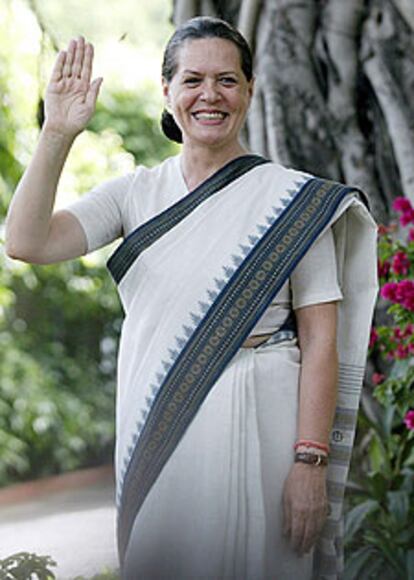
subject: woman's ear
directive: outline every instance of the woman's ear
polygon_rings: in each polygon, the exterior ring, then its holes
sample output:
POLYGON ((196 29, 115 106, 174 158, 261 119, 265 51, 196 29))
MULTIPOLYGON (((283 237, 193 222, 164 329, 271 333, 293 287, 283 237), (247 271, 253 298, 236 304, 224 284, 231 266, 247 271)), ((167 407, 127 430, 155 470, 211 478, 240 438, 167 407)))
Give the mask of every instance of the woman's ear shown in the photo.
POLYGON ((168 109, 170 104, 169 93, 169 84, 163 76, 162 78, 162 90, 164 98, 164 103, 166 108, 168 109))
POLYGON ((256 78, 255 74, 254 76, 253 74, 252 78, 249 83, 249 87, 248 92, 249 90, 249 95, 250 99, 252 98, 255 88, 256 78))

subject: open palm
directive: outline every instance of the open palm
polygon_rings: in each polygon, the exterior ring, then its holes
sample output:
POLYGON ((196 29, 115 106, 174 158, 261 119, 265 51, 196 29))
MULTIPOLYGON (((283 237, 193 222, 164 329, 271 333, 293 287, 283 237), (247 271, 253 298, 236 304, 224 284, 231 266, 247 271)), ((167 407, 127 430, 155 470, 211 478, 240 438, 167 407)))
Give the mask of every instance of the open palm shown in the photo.
POLYGON ((102 82, 102 77, 91 82, 93 55, 93 46, 81 37, 76 40, 71 40, 67 50, 59 52, 46 93, 45 102, 45 115, 48 128, 65 135, 75 136, 83 130, 94 113, 97 96, 102 82))

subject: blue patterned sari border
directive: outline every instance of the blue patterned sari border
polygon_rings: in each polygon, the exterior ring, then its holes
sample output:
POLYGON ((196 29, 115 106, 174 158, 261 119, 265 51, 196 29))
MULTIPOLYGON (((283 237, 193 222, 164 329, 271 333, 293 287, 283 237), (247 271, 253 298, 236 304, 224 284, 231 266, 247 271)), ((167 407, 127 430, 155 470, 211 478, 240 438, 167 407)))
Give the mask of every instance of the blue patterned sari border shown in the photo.
POLYGON ((259 155, 244 155, 232 160, 216 172, 196 188, 174 204, 139 227, 129 234, 108 260, 107 266, 116 283, 119 284, 122 279, 140 254, 186 217, 204 201, 238 178, 257 166, 271 162, 259 155))
POLYGON ((209 392, 281 287, 310 247, 331 220, 342 200, 356 189, 332 182, 314 178, 306 182, 255 245, 227 282, 198 325, 167 374, 155 398, 128 462, 123 479, 118 516, 118 538, 121 563, 124 558, 133 524, 141 506, 160 473, 209 392))

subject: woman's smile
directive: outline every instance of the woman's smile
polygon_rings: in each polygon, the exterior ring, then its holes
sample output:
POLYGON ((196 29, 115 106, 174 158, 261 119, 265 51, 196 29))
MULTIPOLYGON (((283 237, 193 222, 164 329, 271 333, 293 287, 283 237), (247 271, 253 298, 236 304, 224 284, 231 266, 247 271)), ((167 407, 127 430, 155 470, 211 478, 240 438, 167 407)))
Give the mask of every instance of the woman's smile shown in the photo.
POLYGON ((203 124, 214 125, 222 123, 228 116, 228 113, 223 112, 215 110, 203 110, 197 111, 192 113, 192 115, 195 119, 203 124))
POLYGON ((238 141, 239 135, 251 98, 253 82, 247 80, 241 68, 240 56, 237 47, 231 42, 217 38, 208 38, 188 41, 179 49, 177 70, 170 83, 163 83, 166 100, 183 135, 184 145, 203 145, 209 147, 233 147, 238 141))

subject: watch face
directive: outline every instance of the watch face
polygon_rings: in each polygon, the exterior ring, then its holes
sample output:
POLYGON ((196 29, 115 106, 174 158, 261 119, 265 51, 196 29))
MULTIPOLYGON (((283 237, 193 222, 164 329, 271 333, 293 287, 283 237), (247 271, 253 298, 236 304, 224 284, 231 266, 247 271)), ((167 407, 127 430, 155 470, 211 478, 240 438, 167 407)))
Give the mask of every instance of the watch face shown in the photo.
POLYGON ((295 462, 301 462, 317 466, 322 465, 327 465, 327 459, 325 456, 317 454, 311 453, 297 453, 295 456, 295 462))

